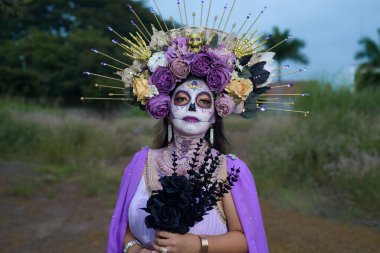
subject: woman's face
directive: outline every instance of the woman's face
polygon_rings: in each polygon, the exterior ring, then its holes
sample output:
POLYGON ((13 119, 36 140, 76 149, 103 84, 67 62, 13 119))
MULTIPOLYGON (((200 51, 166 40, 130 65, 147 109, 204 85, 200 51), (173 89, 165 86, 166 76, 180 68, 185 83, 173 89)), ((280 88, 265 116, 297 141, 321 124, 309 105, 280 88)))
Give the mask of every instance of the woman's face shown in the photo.
POLYGON ((177 132, 186 136, 199 135, 205 134, 215 120, 214 98, 212 93, 205 82, 201 80, 190 80, 185 82, 176 88, 171 99, 170 110, 170 118, 174 128, 177 132))

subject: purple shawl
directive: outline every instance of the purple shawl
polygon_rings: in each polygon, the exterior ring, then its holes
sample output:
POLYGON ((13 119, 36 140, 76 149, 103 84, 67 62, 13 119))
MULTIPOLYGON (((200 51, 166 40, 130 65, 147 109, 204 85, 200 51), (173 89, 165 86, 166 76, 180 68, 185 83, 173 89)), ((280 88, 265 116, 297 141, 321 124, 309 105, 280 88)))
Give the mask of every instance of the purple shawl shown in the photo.
MULTIPOLYGON (((257 193, 255 183, 252 175, 245 163, 241 160, 228 155, 227 166, 229 171, 231 167, 240 168, 239 179, 231 191, 239 217, 248 245, 249 253, 268 253, 268 249, 264 227, 257 193)), ((107 253, 122 253, 122 245, 128 221, 128 211, 130 203, 136 191, 144 170, 146 158, 149 148, 145 147, 138 151, 134 156, 126 168, 121 182, 117 200, 109 231, 107 253)))

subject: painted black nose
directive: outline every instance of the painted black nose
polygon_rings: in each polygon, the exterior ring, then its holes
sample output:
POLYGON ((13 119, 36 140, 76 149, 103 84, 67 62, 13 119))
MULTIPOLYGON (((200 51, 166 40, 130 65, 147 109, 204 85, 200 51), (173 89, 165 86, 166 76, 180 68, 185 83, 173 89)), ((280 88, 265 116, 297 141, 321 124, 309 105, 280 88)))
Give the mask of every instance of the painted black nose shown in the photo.
POLYGON ((196 111, 195 103, 191 103, 188 110, 191 111, 196 111))

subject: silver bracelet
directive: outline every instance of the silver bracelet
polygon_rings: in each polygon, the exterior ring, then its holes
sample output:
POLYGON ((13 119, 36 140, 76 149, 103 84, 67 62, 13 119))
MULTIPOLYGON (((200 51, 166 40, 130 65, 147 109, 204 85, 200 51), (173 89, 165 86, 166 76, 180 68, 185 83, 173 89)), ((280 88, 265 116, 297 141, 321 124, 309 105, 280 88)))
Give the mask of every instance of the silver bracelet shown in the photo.
POLYGON ((135 245, 137 244, 141 246, 142 246, 141 242, 140 242, 137 240, 133 240, 129 242, 124 246, 123 252, 126 253, 128 252, 129 248, 130 248, 135 245))

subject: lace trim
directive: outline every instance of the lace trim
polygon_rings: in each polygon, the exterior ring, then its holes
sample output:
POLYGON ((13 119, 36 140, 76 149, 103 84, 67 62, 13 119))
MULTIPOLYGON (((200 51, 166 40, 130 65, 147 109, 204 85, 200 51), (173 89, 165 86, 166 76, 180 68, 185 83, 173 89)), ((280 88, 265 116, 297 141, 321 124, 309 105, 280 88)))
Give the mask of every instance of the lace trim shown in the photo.
MULTIPOLYGON (((157 189, 154 183, 157 175, 153 175, 152 164, 152 158, 151 149, 149 149, 147 154, 147 158, 145 162, 144 175, 144 177, 147 193, 150 197, 151 196, 153 191, 157 189)), ((223 224, 226 224, 226 217, 223 209, 222 202, 223 201, 219 201, 215 207, 216 212, 218 215, 223 224)), ((222 178, 221 177, 221 173, 226 166, 226 160, 227 162, 226 156, 221 156, 221 160, 220 165, 217 171, 216 171, 218 179, 222 178)))

